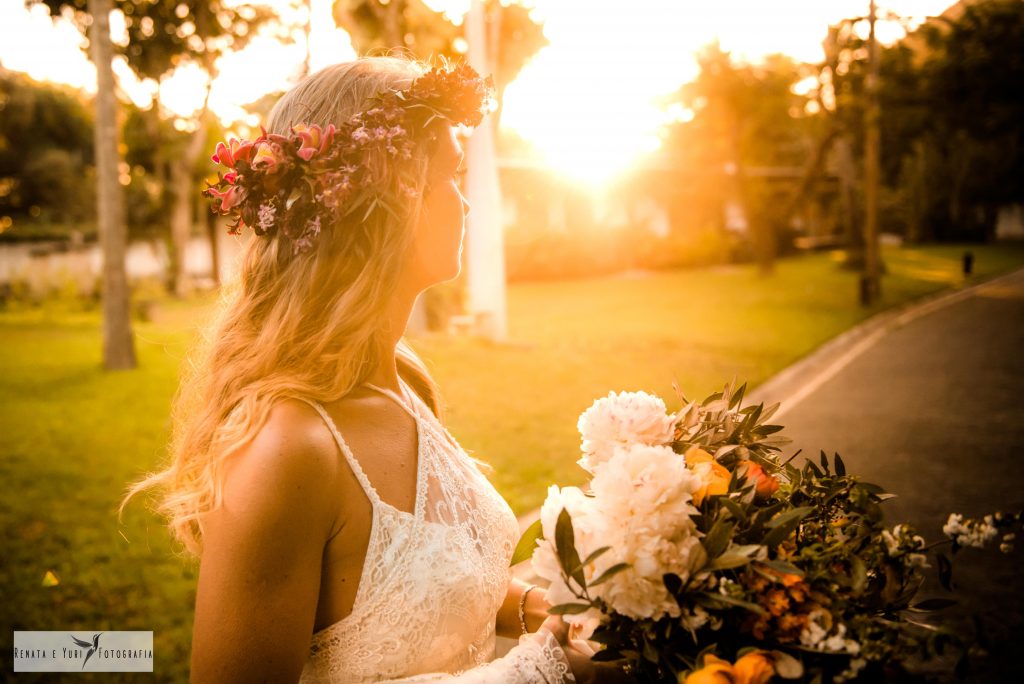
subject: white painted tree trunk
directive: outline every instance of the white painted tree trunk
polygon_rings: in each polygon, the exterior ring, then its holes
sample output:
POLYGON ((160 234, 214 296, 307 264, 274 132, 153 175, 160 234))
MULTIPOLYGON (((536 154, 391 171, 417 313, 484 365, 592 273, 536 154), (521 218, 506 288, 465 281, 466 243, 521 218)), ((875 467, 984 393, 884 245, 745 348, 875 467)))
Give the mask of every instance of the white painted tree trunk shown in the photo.
MULTIPOLYGON (((501 194, 497 169, 493 122, 486 118, 470 137, 467 146, 467 198, 471 206, 467 219, 467 268, 468 302, 470 313, 476 318, 477 332, 494 341, 504 341, 507 337, 506 290, 501 194)), ((483 76, 493 73, 494 69, 488 58, 487 35, 482 4, 478 0, 474 0, 467 18, 466 33, 469 50, 469 64, 483 76)))

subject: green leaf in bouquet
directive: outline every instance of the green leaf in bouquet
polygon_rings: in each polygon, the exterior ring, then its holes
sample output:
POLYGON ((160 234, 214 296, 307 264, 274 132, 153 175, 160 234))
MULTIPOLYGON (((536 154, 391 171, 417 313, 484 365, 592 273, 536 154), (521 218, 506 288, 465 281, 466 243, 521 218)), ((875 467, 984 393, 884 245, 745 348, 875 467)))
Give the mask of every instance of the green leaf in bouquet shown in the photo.
POLYGON ((763 607, 757 604, 730 596, 722 594, 703 592, 695 596, 699 603, 710 604, 712 608, 717 604, 724 604, 743 608, 759 615, 764 615, 766 612, 763 607))
POLYGON ((541 521, 538 519, 527 528, 522 535, 515 549, 510 563, 510 567, 515 565, 531 557, 537 541, 543 537, 541 521))
POLYGON ((866 490, 872 494, 878 494, 885 493, 885 489, 876 484, 868 482, 859 481, 856 486, 862 488, 866 490))
POLYGON ((779 560, 766 560, 764 561, 759 561, 759 564, 766 566, 778 572, 785 574, 795 575, 799 577, 804 577, 805 573, 799 567, 787 562, 779 560))
POLYGON ((668 592, 676 598, 678 603, 678 601, 682 595, 683 585, 682 579, 675 573, 665 573, 662 577, 663 582, 668 592))
POLYGON ((595 662, 607 662, 619 660, 625 657, 619 650, 611 648, 605 648, 598 651, 591 656, 591 660, 595 662))
POLYGON ((713 402, 721 399, 723 395, 720 391, 708 396, 702 403, 701 406, 706 407, 713 402))
POLYGON ((776 513, 785 507, 785 502, 777 502, 773 504, 757 511, 752 518, 749 532, 753 536, 760 536, 767 521, 771 519, 776 513))
POLYGON ((702 545, 709 559, 714 559, 723 552, 728 546, 735 523, 727 521, 720 517, 715 522, 703 540, 702 545))
POLYGON ((847 471, 844 463, 838 452, 834 452, 834 456, 835 472, 840 476, 845 476, 847 471))
POLYGON ((566 574, 574 579, 583 590, 587 587, 579 556, 575 547, 574 534, 570 515, 564 507, 557 518, 555 534, 556 540, 556 549, 562 569, 566 574))
POLYGON ((941 553, 936 554, 938 570, 940 584, 948 591, 952 591, 953 587, 952 582, 952 564, 948 557, 941 553))
POLYGON ((758 440, 750 445, 753 446, 761 446, 766 447, 772 450, 781 450, 781 447, 792 443, 793 439, 787 436, 779 434, 777 434, 758 440))
POLYGON ((728 549, 714 560, 709 567, 713 570, 718 570, 731 569, 745 565, 751 562, 752 558, 762 546, 758 544, 751 544, 749 545, 734 546, 728 549))
POLYGON ((867 582, 867 570, 866 565, 862 559, 857 555, 850 556, 851 568, 851 572, 852 578, 851 587, 855 595, 862 594, 867 582))
POLYGON ((550 607, 547 612, 551 615, 573 615, 582 613, 591 608, 591 605, 578 603, 565 603, 550 607))
POLYGON ((716 460, 726 455, 739 448, 742 445, 736 444, 730 444, 719 447, 714 453, 712 457, 716 460))
POLYGON ((742 525, 746 525, 748 518, 747 514, 743 506, 737 501, 731 498, 722 496, 717 499, 720 505, 727 509, 730 515, 742 525))
POLYGON ((745 381, 731 398, 729 402, 728 408, 731 409, 741 403, 745 391, 747 386, 745 381))
POLYGON ((830 468, 828 460, 824 450, 820 450, 820 456, 819 458, 821 466, 825 473, 826 474, 830 474, 830 468))
POLYGON ((815 509, 809 506, 804 507, 799 507, 780 513, 767 522, 766 526, 770 529, 789 524, 792 520, 798 522, 804 518, 815 509))
POLYGON ((643 657, 650 662, 654 663, 658 663, 660 659, 660 652, 652 642, 645 636, 643 642, 643 657))
POLYGON ((766 523, 769 531, 762 540, 762 543, 770 548, 777 546, 788 538, 798 527, 801 521, 812 509, 808 507, 802 507, 781 513, 766 523))
POLYGON ((779 432, 785 428, 781 425, 766 424, 762 424, 753 429, 751 433, 761 436, 767 436, 779 432))
POLYGON ((955 599, 935 598, 924 600, 909 606, 909 610, 917 612, 929 612, 941 610, 959 603, 955 599))
POLYGON ((606 570, 598 577, 590 582, 588 586, 591 587, 597 586, 607 581, 617 574, 629 568, 632 565, 624 562, 613 565, 606 570))
POLYGON ((808 458, 806 465, 810 472, 812 472, 816 478, 823 478, 825 475, 823 471, 812 461, 808 458))
POLYGON ((612 548, 609 546, 605 546, 597 549, 588 555, 586 559, 581 562, 581 567, 585 567, 592 562, 612 548))
POLYGON ((777 402, 762 411, 761 417, 761 421, 765 421, 772 417, 778 410, 781 406, 781 402, 777 402))

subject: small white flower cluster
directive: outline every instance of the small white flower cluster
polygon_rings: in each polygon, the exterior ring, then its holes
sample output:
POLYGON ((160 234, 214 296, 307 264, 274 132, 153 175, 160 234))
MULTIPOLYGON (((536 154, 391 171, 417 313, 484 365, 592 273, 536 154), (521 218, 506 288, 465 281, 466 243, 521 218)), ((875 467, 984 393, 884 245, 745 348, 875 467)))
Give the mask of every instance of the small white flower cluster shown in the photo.
POLYGON ((823 620, 827 625, 831 621, 831 617, 826 611, 817 610, 811 613, 810 618, 800 635, 800 640, 803 645, 814 650, 855 655, 860 652, 860 645, 857 641, 845 638, 846 626, 839 622, 834 633, 830 636, 828 629, 822 625, 823 620))
POLYGON ((850 661, 848 668, 836 675, 833 679, 834 684, 839 684, 855 680, 860 672, 867 664, 866 658, 855 658, 850 661))
POLYGON ((887 549, 889 556, 896 557, 902 556, 903 564, 908 567, 924 568, 929 567, 925 553, 917 552, 924 549, 926 545, 924 538, 908 531, 903 524, 897 524, 890 533, 887 529, 882 531, 882 537, 887 549))
POLYGON ((969 519, 965 521, 961 514, 951 514, 947 522, 943 527, 944 534, 955 541, 959 546, 982 548, 997 535, 997 530, 993 523, 993 515, 987 515, 980 521, 969 519))

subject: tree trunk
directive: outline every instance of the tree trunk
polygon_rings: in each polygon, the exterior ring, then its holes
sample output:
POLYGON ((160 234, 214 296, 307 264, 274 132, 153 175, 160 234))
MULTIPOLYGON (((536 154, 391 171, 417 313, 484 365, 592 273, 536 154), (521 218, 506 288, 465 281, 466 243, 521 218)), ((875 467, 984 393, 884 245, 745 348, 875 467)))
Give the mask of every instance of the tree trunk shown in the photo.
POLYGON ((173 294, 180 299, 187 296, 193 291, 193 284, 187 270, 186 257, 188 243, 192 232, 193 210, 194 206, 193 202, 196 191, 192 180, 193 174, 206 141, 207 128, 205 122, 210 87, 208 85, 206 102, 198 118, 199 126, 192 134, 183 153, 170 162, 171 205, 170 216, 170 232, 172 240, 172 270, 173 294))
POLYGON ((219 238, 219 231, 217 215, 207 209, 204 213, 206 228, 211 250, 211 276, 215 287, 218 289, 221 285, 220 269, 219 238))
POLYGON ((109 19, 111 0, 88 0, 88 8, 92 18, 90 41, 93 62, 97 70, 96 119, 94 136, 97 176, 97 193, 98 223, 103 261, 103 364, 106 369, 129 369, 137 366, 130 320, 130 294, 125 263, 127 236, 123 191, 119 179, 119 157, 117 145, 117 123, 109 19))

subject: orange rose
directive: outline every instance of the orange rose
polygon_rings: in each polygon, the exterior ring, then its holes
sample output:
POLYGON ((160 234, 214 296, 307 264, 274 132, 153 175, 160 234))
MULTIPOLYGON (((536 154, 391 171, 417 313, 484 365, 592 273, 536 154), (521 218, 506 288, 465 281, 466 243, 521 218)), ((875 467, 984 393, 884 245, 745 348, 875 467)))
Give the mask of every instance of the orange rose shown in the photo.
POLYGON ((735 684, 767 684, 774 674, 773 660, 767 653, 755 651, 747 654, 738 659, 733 667, 735 674, 735 684))
POLYGON ((779 482, 777 478, 772 475, 767 474, 762 467, 758 463, 751 461, 746 461, 745 468, 745 475, 746 479, 755 484, 755 492, 758 498, 765 499, 769 498, 779 489, 779 482))
POLYGON ((700 669, 690 673, 681 684, 736 684, 736 672, 731 664, 713 655, 709 654, 704 657, 704 666, 700 669))
POLYGON ((692 494, 694 505, 700 506, 706 496, 713 495, 725 495, 728 491, 728 485, 731 479, 731 473, 714 459, 712 455, 697 446, 691 446, 685 453, 684 458, 687 466, 702 478, 703 486, 692 494))

